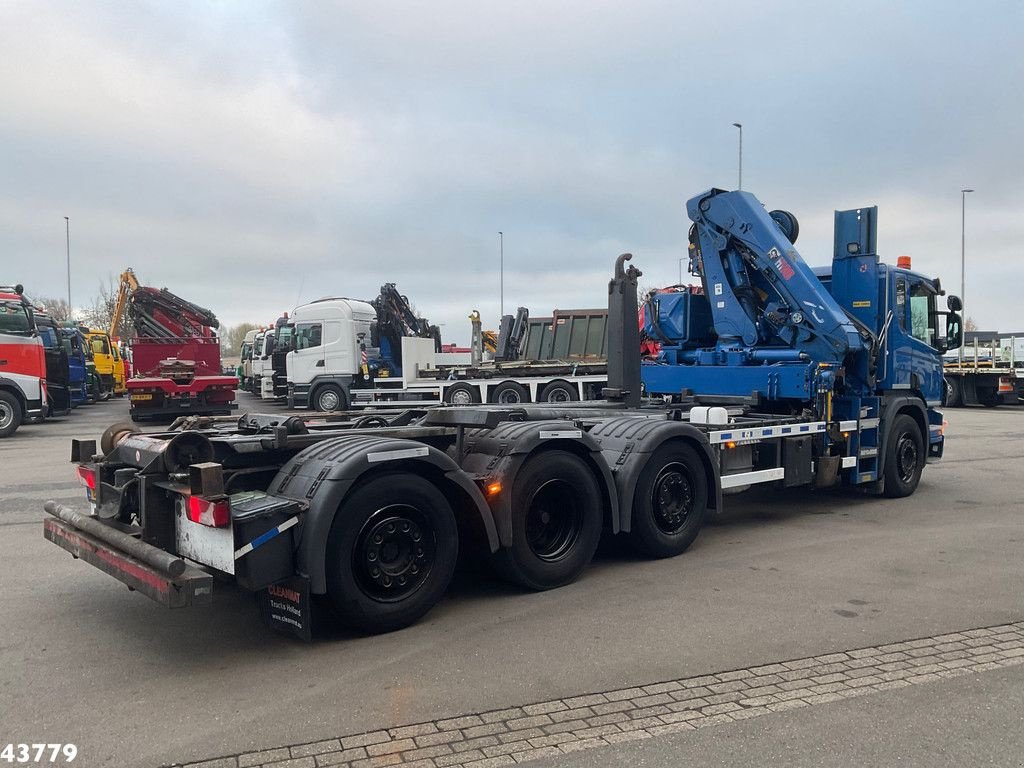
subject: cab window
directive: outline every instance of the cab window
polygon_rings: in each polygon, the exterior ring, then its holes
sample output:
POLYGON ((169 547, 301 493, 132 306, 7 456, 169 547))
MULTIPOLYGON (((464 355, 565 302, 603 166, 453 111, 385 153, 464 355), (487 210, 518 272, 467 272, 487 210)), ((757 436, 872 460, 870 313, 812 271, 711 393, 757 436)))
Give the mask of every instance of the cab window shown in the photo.
POLYGON ((934 294, 920 282, 911 286, 909 301, 910 305, 911 336, 931 346, 936 336, 934 327, 931 325, 936 316, 934 310, 934 294))
POLYGON ((29 317, 25 309, 20 303, 10 302, 0 302, 0 333, 6 333, 20 335, 30 335, 31 329, 31 325, 29 317))
POLYGON ((297 323, 294 330, 295 342, 295 349, 299 350, 318 347, 322 344, 322 323, 297 323))

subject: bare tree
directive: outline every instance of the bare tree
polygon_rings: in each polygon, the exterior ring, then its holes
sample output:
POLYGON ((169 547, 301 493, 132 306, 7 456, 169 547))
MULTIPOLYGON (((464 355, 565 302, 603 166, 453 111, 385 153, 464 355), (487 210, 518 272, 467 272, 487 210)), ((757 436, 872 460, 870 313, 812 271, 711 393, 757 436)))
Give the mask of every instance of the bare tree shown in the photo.
POLYGON ((64 322, 74 320, 72 310, 66 299, 37 296, 33 296, 32 300, 35 305, 43 310, 51 317, 58 322, 64 322))
MULTIPOLYGON (((108 275, 106 282, 100 282, 98 286, 98 292, 93 298, 90 305, 80 311, 80 318, 83 323, 94 329, 110 330, 118 294, 119 284, 113 275, 108 275)), ((125 312, 120 319, 117 328, 113 330, 113 335, 122 338, 127 338, 130 334, 131 327, 125 312)))
POLYGON ((221 329, 220 337, 222 354, 226 356, 234 356, 240 354, 241 346, 247 333, 258 328, 257 324, 249 323, 242 323, 235 326, 227 326, 221 329))
POLYGON ((969 316, 964 319, 964 331, 969 331, 973 332, 978 330, 977 322, 971 317, 969 316))

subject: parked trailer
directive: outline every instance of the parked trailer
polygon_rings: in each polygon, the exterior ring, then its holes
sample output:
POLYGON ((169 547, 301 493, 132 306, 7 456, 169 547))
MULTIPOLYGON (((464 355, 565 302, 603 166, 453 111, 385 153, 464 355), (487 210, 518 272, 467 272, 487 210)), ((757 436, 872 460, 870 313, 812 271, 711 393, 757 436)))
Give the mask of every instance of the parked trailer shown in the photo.
POLYGON ((951 356, 945 361, 943 373, 946 387, 945 404, 951 407, 980 404, 988 407, 1015 404, 1024 398, 1024 333, 1007 335, 987 332, 968 332, 965 344, 955 357, 951 356))

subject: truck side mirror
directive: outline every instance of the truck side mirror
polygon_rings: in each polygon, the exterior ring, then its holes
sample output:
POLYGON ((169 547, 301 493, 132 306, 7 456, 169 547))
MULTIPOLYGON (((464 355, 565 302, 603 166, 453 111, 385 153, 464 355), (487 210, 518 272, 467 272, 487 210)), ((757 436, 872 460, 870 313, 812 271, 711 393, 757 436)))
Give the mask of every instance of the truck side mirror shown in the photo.
POLYGON ((960 297, 953 295, 949 295, 947 298, 947 306, 950 311, 955 312, 960 312, 963 307, 960 297))
MULTIPOLYGON (((963 330, 961 317, 954 311, 946 316, 946 323, 945 344, 947 350, 957 349, 962 346, 963 338, 963 330)), ((957 297, 950 297, 951 299, 957 297)), ((957 302, 959 305, 959 298, 957 302)))

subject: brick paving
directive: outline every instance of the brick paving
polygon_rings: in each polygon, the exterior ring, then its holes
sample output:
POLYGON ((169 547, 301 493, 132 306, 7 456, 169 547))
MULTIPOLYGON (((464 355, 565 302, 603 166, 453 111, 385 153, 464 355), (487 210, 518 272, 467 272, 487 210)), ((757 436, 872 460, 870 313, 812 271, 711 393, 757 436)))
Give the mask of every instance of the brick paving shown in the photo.
POLYGON ((1024 663, 1024 621, 830 654, 603 692, 373 731, 191 763, 173 768, 369 768, 384 766, 407 768, 485 767, 515 764, 670 733, 687 731, 770 714, 1024 663))

